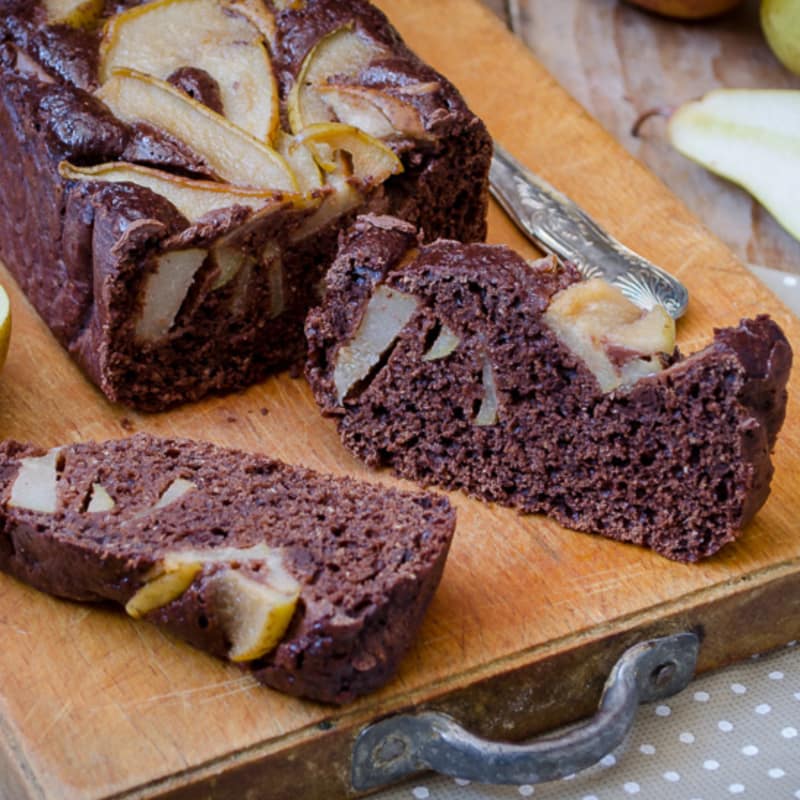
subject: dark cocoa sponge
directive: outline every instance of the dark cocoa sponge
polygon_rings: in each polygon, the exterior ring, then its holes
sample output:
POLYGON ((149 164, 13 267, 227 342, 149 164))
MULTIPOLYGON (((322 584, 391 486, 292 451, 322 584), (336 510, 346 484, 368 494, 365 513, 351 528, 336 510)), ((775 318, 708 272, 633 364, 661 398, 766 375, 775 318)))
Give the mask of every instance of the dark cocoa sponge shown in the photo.
POLYGON ((481 499, 551 516, 567 527, 642 545, 677 561, 697 561, 735 539, 767 498, 773 468, 769 457, 784 418, 792 349, 778 326, 766 316, 742 321, 738 327, 716 331, 709 347, 686 358, 674 348, 674 327, 663 312, 641 313, 603 282, 582 282, 575 270, 548 258, 532 264, 505 247, 441 241, 421 246, 412 226, 384 217, 362 217, 344 239, 328 278, 325 302, 310 313, 305 327, 310 346, 306 373, 323 413, 336 418, 343 444, 372 467, 389 466, 400 475, 430 485, 461 489, 481 499))
POLYGON ((345 703, 386 683, 413 639, 442 574, 456 519, 447 499, 424 493, 410 493, 320 475, 270 459, 193 441, 160 439, 141 433, 124 440, 70 445, 49 451, 11 441, 0 444, 0 569, 39 589, 64 598, 81 601, 111 601, 215 655, 237 661, 263 683, 287 693, 332 703, 345 703))

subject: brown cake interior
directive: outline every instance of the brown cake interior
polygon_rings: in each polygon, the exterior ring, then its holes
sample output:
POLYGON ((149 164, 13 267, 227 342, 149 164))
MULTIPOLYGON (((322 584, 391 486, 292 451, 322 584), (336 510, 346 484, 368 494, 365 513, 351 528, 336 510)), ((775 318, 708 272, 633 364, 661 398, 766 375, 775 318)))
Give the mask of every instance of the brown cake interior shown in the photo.
MULTIPOLYGON (((168 554, 235 548, 241 550, 264 544, 280 550, 286 570, 300 585, 300 598, 289 628, 275 650, 244 665, 262 682, 289 693, 340 704, 381 685, 391 676, 411 642, 441 575, 456 519, 447 499, 377 487, 347 479, 333 479, 262 457, 186 440, 164 440, 140 434, 125 440, 69 445, 58 452, 58 505, 53 514, 16 507, 9 499, 23 459, 44 455, 42 449, 10 442, 0 448, 0 568, 46 592, 79 601, 109 601, 125 606, 168 554), (153 508, 176 478, 192 482, 194 488, 163 508, 153 508), (113 509, 99 513, 88 510, 98 483, 114 501, 113 509)), ((178 598, 146 614, 146 618, 199 647, 224 658, 231 647, 208 584, 225 564, 208 564, 178 598)))
POLYGON ((565 526, 647 546, 673 559, 690 562, 712 554, 738 534, 767 497, 772 470, 770 453, 784 416, 791 349, 777 325, 766 317, 743 321, 738 328, 717 331, 710 347, 685 359, 677 352, 661 354, 666 368, 605 393, 583 359, 567 347, 543 318, 555 295, 580 280, 575 270, 547 259, 531 265, 506 247, 439 242, 417 249, 415 231, 399 221, 363 217, 345 242, 328 277, 326 302, 309 315, 306 330, 311 346, 307 374, 322 411, 337 418, 343 444, 371 466, 386 466, 423 484, 462 489, 480 498, 552 516, 565 526), (337 365, 356 337, 371 296, 386 290, 415 298, 415 311, 368 373, 342 397, 336 385, 337 365), (456 336, 448 352, 432 359, 433 346, 445 328, 456 336), (495 395, 494 416, 485 417, 487 395, 495 395))

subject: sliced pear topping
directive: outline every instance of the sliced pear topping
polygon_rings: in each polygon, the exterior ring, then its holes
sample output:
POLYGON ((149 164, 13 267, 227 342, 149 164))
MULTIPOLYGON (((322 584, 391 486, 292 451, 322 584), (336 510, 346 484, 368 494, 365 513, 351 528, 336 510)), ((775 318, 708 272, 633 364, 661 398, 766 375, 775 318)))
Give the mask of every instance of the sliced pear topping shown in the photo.
POLYGON ((62 24, 78 28, 88 27, 98 20, 104 8, 104 0, 45 0, 44 4, 49 24, 62 24))
MULTIPOLYGON (((220 0, 221 7, 226 10, 244 17, 262 36, 273 50, 277 39, 277 27, 274 14, 266 5, 263 0, 220 0)), ((272 3, 279 9, 277 3, 272 3)))
POLYGON ((499 404, 495 377, 493 368, 488 358, 484 355, 482 370, 482 383, 484 390, 484 396, 477 414, 474 420, 475 425, 480 426, 488 426, 495 425, 498 421, 499 404))
POLYGON ((332 172, 338 170, 342 161, 335 156, 340 153, 345 153, 349 158, 352 176, 367 186, 379 185, 389 177, 403 171, 402 163, 395 153, 381 141, 352 126, 336 123, 320 123, 308 127, 298 136, 298 140, 309 146, 322 167, 327 171, 332 172), (329 150, 335 157, 331 159, 327 155, 329 150))
POLYGON ((575 283, 555 295, 542 318, 570 351, 581 358, 597 379, 603 392, 632 384, 641 377, 658 372, 664 367, 662 354, 671 354, 675 346, 675 322, 660 305, 646 312, 635 305, 618 289, 599 277, 575 283))
POLYGON ((55 513, 58 506, 58 493, 57 489, 58 475, 57 469, 59 453, 62 448, 58 447, 50 450, 43 456, 24 458, 20 460, 20 468, 11 489, 9 506, 44 513, 55 513))
POLYGON ((326 188, 330 190, 329 194, 324 198, 320 207, 303 221, 290 237, 290 243, 296 243, 317 233, 334 220, 348 213, 360 205, 364 199, 364 195, 354 187, 343 174, 334 173, 328 177, 326 188))
POLYGON ((115 502, 103 485, 99 483, 95 482, 92 486, 90 499, 86 509, 87 513, 98 513, 110 511, 116 506, 115 502))
POLYGON ((349 24, 336 30, 319 40, 306 57, 288 98, 288 111, 290 124, 293 132, 298 133, 311 124, 335 120, 331 107, 320 97, 318 89, 335 76, 342 77, 356 76, 374 60, 387 52, 380 44, 356 33, 349 24))
POLYGON ((430 348, 423 356, 423 361, 433 361, 445 358, 457 349, 460 343, 460 339, 447 325, 442 325, 441 329, 436 339, 430 348))
POLYGON ((308 193, 321 188, 323 184, 323 175, 309 147, 297 138, 281 132, 278 136, 276 142, 276 148, 288 164, 296 179, 301 192, 308 193))
POLYGON ((64 179, 88 182, 130 183, 145 187, 168 200, 193 224, 207 214, 236 205, 258 210, 268 206, 282 205, 288 200, 300 204, 299 197, 263 190, 245 189, 222 183, 193 180, 158 170, 122 162, 111 162, 90 167, 77 167, 67 162, 60 162, 59 172, 64 179))
POLYGON ((330 107, 339 121, 357 127, 376 138, 383 139, 398 136, 406 136, 418 139, 431 137, 425 130, 421 116, 414 106, 375 88, 346 84, 330 84, 319 87, 318 92, 323 101, 330 107))
POLYGON ((291 590, 281 590, 247 576, 236 570, 228 569, 211 578, 211 587, 215 600, 216 609, 231 645, 228 656, 233 662, 242 662, 257 659, 274 649, 286 631, 294 613, 301 588, 295 581, 291 590))
POLYGON ((186 250, 166 252, 158 256, 156 269, 146 278, 142 306, 142 311, 135 328, 136 339, 146 342, 152 342, 163 338, 170 331, 193 282, 196 274, 203 264, 208 254, 205 249, 194 248, 186 250))
POLYGON ((110 80, 115 69, 125 67, 165 80, 178 68, 189 66, 204 70, 215 80, 220 90, 225 116, 232 123, 262 142, 268 142, 279 126, 278 95, 274 73, 259 30, 245 15, 228 13, 218 0, 155 0, 132 8, 112 18, 106 26, 100 52, 100 77, 103 82, 110 80))
POLYGON ((376 138, 383 139, 393 136, 396 132, 388 118, 375 104, 370 102, 357 92, 351 91, 354 87, 346 86, 323 86, 318 89, 318 94, 324 102, 332 111, 332 119, 355 127, 376 138))
POLYGON ((418 300, 413 296, 381 285, 377 288, 367 304, 359 326, 351 342, 339 349, 336 355, 333 379, 337 394, 337 401, 341 404, 352 388, 361 381, 368 377, 408 323, 418 307, 418 300))
POLYGON ((257 140, 219 115, 166 82, 129 69, 117 69, 96 94, 104 101, 118 118, 127 122, 145 122, 186 143, 203 159, 218 177, 235 185, 294 192, 298 187, 284 160, 276 151, 257 140))

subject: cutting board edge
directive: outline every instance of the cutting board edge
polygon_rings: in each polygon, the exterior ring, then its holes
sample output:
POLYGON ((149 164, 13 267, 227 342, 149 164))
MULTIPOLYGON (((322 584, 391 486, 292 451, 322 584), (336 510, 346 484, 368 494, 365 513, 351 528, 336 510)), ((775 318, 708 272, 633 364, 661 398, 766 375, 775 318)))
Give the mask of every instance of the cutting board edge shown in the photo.
MULTIPOLYGON (((256 789, 268 782, 273 788, 269 795, 258 794, 261 800, 295 800, 302 787, 304 800, 330 800, 363 796, 349 787, 350 752, 355 738, 366 725, 387 715, 388 709, 397 714, 424 708, 448 713, 475 733, 492 738, 519 740, 542 734, 592 714, 610 669, 625 649, 643 640, 689 630, 698 632, 702 640, 697 675, 786 644, 790 639, 800 639, 800 559, 761 572, 745 580, 737 579, 683 596, 671 604, 667 615, 655 619, 656 607, 621 618, 601 628, 593 628, 489 664, 478 670, 379 700, 376 704, 345 712, 327 731, 314 724, 285 736, 136 787, 91 796, 93 800, 196 800, 197 791, 213 789, 213 800, 239 800, 247 789, 256 789), (756 638, 744 637, 749 619, 760 619, 756 638), (558 701, 539 695, 545 685, 558 694, 558 701), (739 583, 739 591, 723 594, 724 589, 739 583), (762 625, 765 619, 772 620, 768 630, 762 625), (778 608, 783 612, 777 619, 773 613, 778 608), (716 631, 726 632, 723 642, 716 631)), ((31 772, 24 795, 10 795, 21 800, 71 800, 86 796, 46 793, 31 772)), ((9 751, 0 749, 0 769, 8 766, 9 751)), ((27 775, 31 767, 27 763, 21 770, 27 775)))

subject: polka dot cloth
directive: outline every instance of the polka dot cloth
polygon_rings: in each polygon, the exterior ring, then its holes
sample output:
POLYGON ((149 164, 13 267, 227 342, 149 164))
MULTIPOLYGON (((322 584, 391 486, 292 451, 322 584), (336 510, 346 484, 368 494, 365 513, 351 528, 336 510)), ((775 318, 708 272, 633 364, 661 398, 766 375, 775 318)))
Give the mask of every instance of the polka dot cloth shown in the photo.
POLYGON ((785 649, 700 678, 678 695, 660 703, 640 707, 633 730, 625 744, 594 767, 562 781, 536 785, 508 786, 485 786, 441 776, 425 775, 373 796, 377 800, 518 800, 524 798, 559 800, 725 800, 732 798, 756 800, 800 800, 800 646, 794 641, 785 649))

